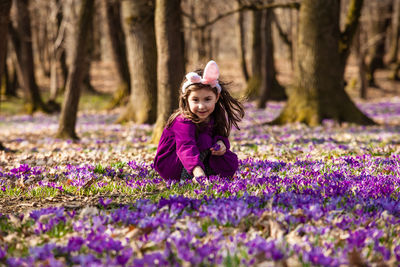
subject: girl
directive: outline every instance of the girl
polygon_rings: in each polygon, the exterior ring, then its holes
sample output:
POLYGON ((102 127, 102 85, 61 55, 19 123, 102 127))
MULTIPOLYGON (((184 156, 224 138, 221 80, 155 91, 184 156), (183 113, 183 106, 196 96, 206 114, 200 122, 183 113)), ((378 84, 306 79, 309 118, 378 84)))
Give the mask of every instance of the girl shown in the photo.
POLYGON ((167 123, 160 140, 154 162, 155 169, 163 179, 188 179, 202 176, 217 175, 228 177, 233 176, 238 167, 238 160, 237 155, 230 151, 230 144, 228 138, 232 125, 239 129, 237 123, 244 117, 244 111, 241 103, 231 97, 224 84, 218 80, 219 76, 219 70, 215 61, 209 61, 203 71, 190 72, 186 76, 186 80, 181 87, 179 101, 179 109, 172 114, 167 123))

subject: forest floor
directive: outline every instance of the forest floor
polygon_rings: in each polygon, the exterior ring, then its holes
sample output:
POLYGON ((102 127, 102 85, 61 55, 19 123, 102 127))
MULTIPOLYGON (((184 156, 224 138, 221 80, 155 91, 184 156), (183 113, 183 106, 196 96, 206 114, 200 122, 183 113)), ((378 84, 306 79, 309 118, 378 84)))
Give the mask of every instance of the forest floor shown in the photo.
MULTIPOLYGON (((0 169, 5 171, 17 167, 21 164, 27 164, 31 166, 45 166, 49 168, 53 168, 61 164, 93 164, 101 162, 106 165, 111 162, 126 161, 141 159, 149 162, 153 158, 156 146, 142 141, 138 144, 125 144, 128 148, 123 156, 113 150, 105 158, 99 150, 99 143, 115 142, 108 139, 115 139, 122 140, 132 138, 147 140, 151 133, 151 127, 147 125, 138 126, 133 124, 115 125, 114 122, 122 108, 107 111, 106 107, 117 84, 113 78, 116 74, 113 63, 99 63, 92 64, 91 78, 93 87, 100 94, 82 93, 79 110, 78 130, 83 140, 77 143, 66 142, 52 138, 57 128, 57 115, 47 115, 39 113, 32 116, 18 115, 23 112, 23 104, 21 99, 3 99, 0 108, 0 138, 9 150, 0 152, 0 169), (103 129, 102 124, 113 129, 108 131, 103 129), (134 129, 141 128, 137 133, 133 133, 132 126, 134 129), (65 152, 72 147, 74 151, 70 153, 65 152)), ((347 88, 348 93, 358 104, 371 104, 388 103, 400 96, 400 81, 388 80, 389 70, 377 70, 376 75, 376 80, 378 87, 368 87, 367 99, 361 99, 354 80, 357 75, 357 68, 351 60, 345 74, 347 82, 353 84, 352 88, 347 88)), ((97 203, 102 196, 59 195, 49 198, 28 197, 21 194, 21 196, 0 197, 0 213, 20 212, 34 208, 58 205, 63 205, 72 201, 75 208, 97 203)), ((225 81, 231 81, 231 89, 235 95, 239 96, 245 85, 243 77, 238 73, 239 67, 237 62, 227 61, 220 61, 221 72, 225 81)), ((292 67, 286 62, 277 62, 278 79, 284 86, 288 86, 292 78, 292 67)), ((272 114, 279 114, 278 108, 283 106, 284 102, 276 102, 272 101, 269 108, 265 109, 265 117, 273 118, 272 114)), ((45 93, 48 89, 49 80, 39 74, 39 80, 40 86, 45 93)), ((379 122, 397 124, 400 119, 392 115, 389 120, 374 118, 379 122)), ((258 120, 254 116, 248 115, 248 123, 258 124, 262 119, 258 120)), ((201 67, 190 64, 192 68, 201 67)), ((387 105, 388 110, 394 108, 387 105)), ((245 159, 245 154, 240 156, 245 159)), ((252 109, 249 113, 255 113, 252 109)))
MULTIPOLYGON (((120 125, 113 124, 122 109, 118 108, 109 111, 105 108, 111 99, 111 95, 115 86, 115 69, 111 63, 94 63, 91 74, 93 86, 100 94, 83 93, 80 102, 77 131, 82 138, 81 142, 64 141, 53 138, 57 127, 57 115, 47 115, 39 113, 32 116, 18 115, 23 109, 23 102, 19 99, 10 99, 3 101, 0 111, 0 139, 7 146, 8 151, 0 151, 0 170, 8 171, 23 164, 48 168, 55 168, 61 165, 101 164, 106 165, 112 162, 128 162, 132 160, 142 160, 149 163, 154 156, 156 145, 147 142, 151 133, 151 127, 147 125, 136 125, 132 124, 120 125), (117 142, 126 150, 115 152, 111 147, 107 148, 110 152, 103 153, 104 148, 100 144, 117 142)), ((23 193, 29 188, 22 185, 23 191, 17 195, 0 198, 0 213, 15 213, 42 207, 57 206, 64 206, 68 208, 78 209, 88 205, 98 204, 98 200, 105 196, 101 195, 92 196, 75 194, 60 194, 46 198, 30 196, 23 193)), ((388 103, 400 96, 400 81, 392 81, 387 78, 389 74, 389 70, 378 70, 376 74, 376 80, 379 87, 369 87, 367 99, 359 99, 356 85, 346 90, 356 102, 365 106, 383 103, 388 103)), ((228 61, 221 64, 221 71, 227 81, 232 81, 231 88, 234 94, 239 95, 245 84, 244 79, 237 73, 238 67, 235 63, 228 61)), ((267 117, 272 118, 277 115, 284 102, 276 102, 272 101, 269 108, 264 111, 255 111, 249 102, 250 110, 246 124, 258 124, 267 117)), ((291 67, 287 64, 278 62, 279 73, 278 78, 281 83, 287 87, 292 77, 291 67)), ((356 77, 357 68, 351 64, 346 71, 346 79, 349 81, 356 77)), ((376 117, 376 121, 397 125, 400 119, 393 113, 389 120, 376 117)), ((48 88, 48 80, 42 77, 40 86, 45 92, 48 88)), ((119 197, 118 203, 126 203, 132 200, 132 196, 119 197)), ((388 105, 380 108, 390 111, 394 108, 388 105)), ((239 152, 240 157, 244 159, 247 156, 239 152)))
MULTIPOLYGON (((166 249, 179 232, 192 234, 200 241, 187 246, 199 249, 200 244, 212 244, 215 240, 216 258, 203 259, 204 263, 218 264, 217 259, 229 260, 229 255, 242 255, 246 251, 245 260, 253 259, 257 263, 269 260, 246 249, 252 242, 262 242, 253 236, 261 236, 278 247, 283 258, 288 261, 324 265, 322 258, 328 256, 346 265, 353 260, 347 255, 352 248, 352 234, 375 230, 385 237, 371 242, 381 242, 377 249, 366 253, 370 246, 365 245, 365 251, 360 253, 367 263, 385 263, 392 265, 400 262, 400 245, 399 234, 400 210, 391 201, 397 204, 400 197, 400 134, 400 83, 387 80, 388 71, 377 71, 377 82, 380 88, 369 88, 367 100, 358 99, 356 89, 348 89, 359 108, 380 124, 372 126, 340 124, 327 120, 319 127, 310 127, 300 124, 277 126, 261 125, 279 115, 284 102, 269 102, 266 109, 256 109, 253 102, 245 103, 246 117, 240 125, 242 130, 234 130, 231 135, 232 151, 238 154, 240 161, 238 173, 230 180, 211 177, 208 182, 201 180, 197 184, 187 181, 173 183, 163 181, 154 170, 152 164, 157 146, 150 143, 152 126, 129 123, 122 125, 114 123, 122 109, 104 110, 114 86, 112 78, 112 66, 94 64, 93 86, 104 95, 83 94, 76 128, 80 141, 54 139, 58 126, 58 115, 35 114, 31 116, 15 113, 21 103, 11 100, 2 103, 0 117, 0 139, 9 150, 0 152, 0 240, 14 257, 26 257, 28 249, 37 248, 51 241, 62 245, 71 241, 75 231, 88 238, 83 254, 95 247, 89 230, 100 225, 116 231, 136 232, 129 237, 143 245, 134 257, 145 258, 155 251, 166 249), (307 254, 326 247, 328 242, 337 250, 326 250, 319 263, 307 254), (232 242, 228 237, 232 232, 240 250, 216 249, 232 242), (297 247, 299 228, 311 243, 303 248, 297 247), (120 212, 128 214, 124 207, 135 213, 132 218, 122 219, 120 212), (14 229, 15 235, 10 236, 6 229, 14 229), (160 235, 172 237, 159 242, 160 235), (389 256, 382 251, 382 247, 390 252, 389 256), (370 226, 371 218, 378 223, 370 226), (263 223, 258 217, 267 218, 263 223)), ((233 80, 232 90, 237 93, 244 83, 235 72, 236 66, 222 63, 220 68, 227 80, 233 80)), ((289 83, 291 75, 280 65, 280 80, 285 86, 289 83)), ((128 247, 124 240, 127 235, 116 232, 106 238, 104 243, 114 238, 128 247)), ((114 254, 94 254, 105 264, 105 259, 117 259, 114 254)), ((188 259, 182 258, 176 242, 178 252, 174 252, 179 262, 187 263, 188 259)), ((68 258, 62 253, 53 256, 62 261, 77 260, 68 258)), ((345 74, 351 80, 354 67, 345 74)), ((34 262, 44 260, 40 252, 34 262)), ((0 241, 0 264, 2 260, 2 245, 0 241)))

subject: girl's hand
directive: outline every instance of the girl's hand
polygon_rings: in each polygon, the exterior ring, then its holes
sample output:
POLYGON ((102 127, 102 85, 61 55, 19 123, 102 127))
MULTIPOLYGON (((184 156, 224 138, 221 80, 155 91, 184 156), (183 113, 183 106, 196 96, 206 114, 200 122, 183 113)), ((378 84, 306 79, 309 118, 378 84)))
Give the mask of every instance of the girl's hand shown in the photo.
POLYGON ((215 146, 211 148, 210 148, 212 156, 213 155, 220 156, 224 155, 226 151, 226 147, 223 141, 219 140, 218 142, 217 140, 216 146, 215 146), (215 149, 218 148, 219 145, 219 149, 215 149))
POLYGON ((204 171, 200 166, 196 166, 193 170, 193 176, 196 177, 206 176, 204 171))

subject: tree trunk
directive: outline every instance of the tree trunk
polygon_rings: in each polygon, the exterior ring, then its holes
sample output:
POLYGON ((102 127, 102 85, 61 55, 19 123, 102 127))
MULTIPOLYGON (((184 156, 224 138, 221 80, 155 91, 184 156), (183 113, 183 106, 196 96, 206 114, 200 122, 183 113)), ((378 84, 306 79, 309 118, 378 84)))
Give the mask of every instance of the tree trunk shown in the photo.
POLYGON ((117 70, 118 87, 114 94, 113 99, 110 105, 110 109, 120 105, 121 105, 124 99, 129 96, 131 87, 130 80, 129 67, 127 59, 127 54, 125 40, 125 34, 124 34, 121 22, 121 2, 118 0, 106 0, 104 4, 106 23, 106 29, 110 38, 112 54, 117 70))
POLYGON ((251 60, 252 72, 247 84, 247 87, 245 91, 245 97, 251 100, 255 99, 258 95, 261 84, 262 70, 262 34, 261 30, 262 16, 262 11, 256 10, 251 12, 253 18, 251 27, 252 39, 252 49, 251 60))
POLYGON ((266 103, 269 99, 276 100, 286 100, 286 95, 284 89, 279 83, 276 78, 276 72, 274 56, 274 46, 272 36, 272 23, 274 15, 274 11, 270 9, 265 10, 264 23, 263 38, 264 36, 263 45, 264 49, 263 54, 262 77, 261 92, 257 102, 257 108, 266 108, 266 103))
POLYGON ((59 0, 55 0, 52 4, 51 8, 53 9, 52 16, 48 19, 50 20, 49 31, 51 45, 50 60, 50 95, 48 100, 47 105, 52 106, 56 110, 60 110, 60 105, 56 102, 56 98, 58 94, 59 90, 58 73, 58 64, 60 61, 61 56, 64 50, 62 46, 64 38, 65 32, 66 23, 63 19, 62 12, 62 5, 59 0))
POLYGON ((38 60, 36 60, 36 69, 41 72, 42 76, 50 77, 49 50, 49 45, 51 42, 49 38, 49 31, 48 26, 52 26, 47 21, 48 17, 51 16, 49 11, 49 7, 52 3, 52 1, 37 1, 32 4, 30 11, 32 20, 31 23, 31 27, 33 42, 33 50, 38 60))
POLYGON ((257 102, 257 108, 265 108, 267 101, 271 94, 274 84, 275 76, 274 55, 272 35, 271 31, 272 29, 272 16, 273 10, 268 9, 263 12, 265 13, 264 18, 264 29, 263 34, 264 40, 263 44, 264 50, 262 55, 263 57, 262 74, 262 80, 260 97, 257 102))
POLYGON ((312 126, 320 124, 324 118, 330 118, 342 122, 350 122, 362 124, 373 124, 373 121, 360 111, 345 92, 344 87, 344 70, 349 52, 348 51, 358 24, 359 16, 363 0, 352 0, 345 30, 341 35, 339 26, 340 8, 340 2, 336 0, 303 0, 300 9, 300 21, 298 37, 295 77, 295 85, 288 92, 289 97, 288 102, 281 114, 273 123, 279 123, 302 122, 312 126))
POLYGON ((12 65, 7 63, 7 59, 6 61, 6 63, 4 66, 3 74, 5 90, 4 91, 5 96, 10 97, 17 97, 17 93, 18 83, 17 74, 15 69, 12 65))
MULTIPOLYGON (((276 16, 274 12, 273 15, 273 21, 275 26, 278 31, 280 37, 284 44, 288 45, 290 63, 293 69, 294 54, 293 53, 292 42, 290 36, 290 31, 287 33, 284 32, 277 17, 276 16)), ((289 19, 289 24, 292 25, 293 25, 292 21, 293 19, 291 16, 289 19)), ((289 26, 289 28, 290 30, 292 26, 289 26)))
POLYGON ((156 11, 155 24, 157 43, 158 60, 157 65, 158 84, 157 121, 153 133, 152 139, 154 143, 158 143, 167 120, 171 114, 178 106, 178 98, 181 81, 185 74, 184 57, 184 39, 182 35, 181 11, 180 0, 156 0, 156 11))
MULTIPOLYGON (((8 28, 10 11, 11 5, 11 0, 0 0, 0 36, 3 36, 0 40, 0 90, 1 88, 3 77, 3 72, 5 69, 6 65, 7 43, 8 28)), ((6 150, 1 141, 0 144, 0 151, 5 150, 6 150)), ((0 104, 1 102, 1 89, 0 91, 0 104)))
POLYGON ((3 36, 0 40, 0 80, 1 80, 3 76, 3 72, 5 68, 7 51, 8 28, 9 18, 11 5, 12 1, 10 0, 0 0, 0 36, 3 36))
POLYGON ((64 91, 66 86, 66 84, 68 77, 68 67, 66 61, 66 50, 64 46, 66 45, 65 42, 65 38, 67 34, 67 29, 66 25, 67 23, 64 16, 64 8, 63 4, 60 0, 56 0, 56 1, 60 6, 60 12, 58 12, 57 17, 57 23, 62 29, 63 30, 62 35, 62 42, 60 39, 60 41, 64 45, 60 45, 59 50, 60 57, 59 58, 58 63, 61 68, 62 80, 62 91, 64 91), (61 25, 64 24, 64 26, 61 25))
MULTIPOLYGON (((244 13, 242 12, 238 12, 237 20, 237 24, 238 44, 238 48, 240 63, 241 68, 243 76, 246 82, 248 82, 249 78, 249 74, 247 69, 246 58, 245 38, 244 27, 244 21, 243 23, 244 17, 244 13)), ((242 0, 237 0, 238 7, 239 9, 242 3, 242 0)))
MULTIPOLYGON (((80 10, 82 7, 81 0, 62 0, 63 8, 63 16, 67 23, 65 41, 65 59, 68 71, 69 72, 73 61, 74 49, 76 45, 77 39, 77 33, 79 26, 79 18, 80 10)), ((92 93, 96 93, 96 92, 90 82, 90 71, 91 63, 93 55, 94 43, 93 22, 93 18, 89 23, 89 29, 88 31, 86 50, 84 54, 84 57, 80 59, 85 62, 84 64, 83 73, 83 77, 82 91, 86 91, 92 93)), ((63 56, 62 54, 60 60, 64 60, 63 56)))
POLYGON ((154 28, 154 0, 122 0, 122 12, 125 34, 127 38, 128 58, 131 86, 131 93, 129 101, 125 110, 117 121, 121 122, 130 120, 138 123, 154 123, 156 119, 157 91, 157 52, 154 28))
MULTIPOLYGON (((91 82, 91 76, 90 69, 91 71, 92 62, 95 56, 96 45, 95 40, 94 18, 92 17, 91 21, 89 23, 89 27, 87 39, 87 43, 86 54, 84 58, 85 64, 84 73, 83 86, 83 90, 89 93, 95 94, 99 94, 98 93, 93 86, 91 82)), ((96 10, 96 5, 94 5, 94 9, 96 10)), ((93 15, 93 17, 96 11, 94 10, 93 15)))
POLYGON ((388 26, 390 25, 390 16, 387 15, 391 13, 392 5, 392 0, 381 0, 374 3, 378 6, 372 6, 371 9, 372 16, 371 18, 372 22, 371 29, 371 39, 375 39, 377 40, 371 47, 369 52, 369 56, 370 60, 367 66, 368 68, 368 73, 367 78, 370 86, 376 86, 376 84, 374 76, 377 69, 384 68, 385 64, 384 65, 385 46, 388 26))
POLYGON ((354 49, 357 62, 358 70, 358 84, 361 99, 366 99, 367 97, 367 85, 366 72, 365 55, 366 57, 363 47, 362 49, 361 32, 361 27, 359 27, 356 34, 353 47, 354 49))
MULTIPOLYGON (((42 101, 35 77, 32 44, 31 24, 30 23, 29 4, 29 0, 15 0, 16 6, 16 18, 17 22, 16 31, 11 30, 11 36, 17 57, 17 69, 19 69, 18 73, 20 77, 19 80, 26 93, 26 102, 27 100, 26 108, 28 113, 30 114, 39 109, 48 112, 49 111, 42 101)), ((12 25, 10 29, 13 29, 12 25)))
POLYGON ((76 42, 74 47, 71 65, 67 82, 66 90, 61 112, 57 136, 61 138, 65 138, 78 139, 75 129, 80 93, 84 75, 85 62, 82 59, 85 55, 87 47, 88 37, 88 32, 90 28, 90 24, 93 18, 94 8, 94 0, 82 0, 82 6, 80 11, 76 42))
POLYGON ((388 62, 391 63, 395 63, 398 61, 397 57, 398 53, 400 29, 400 0, 394 0, 393 8, 392 25, 392 30, 391 34, 392 36, 391 40, 392 40, 390 49, 389 54, 389 58, 388 62))

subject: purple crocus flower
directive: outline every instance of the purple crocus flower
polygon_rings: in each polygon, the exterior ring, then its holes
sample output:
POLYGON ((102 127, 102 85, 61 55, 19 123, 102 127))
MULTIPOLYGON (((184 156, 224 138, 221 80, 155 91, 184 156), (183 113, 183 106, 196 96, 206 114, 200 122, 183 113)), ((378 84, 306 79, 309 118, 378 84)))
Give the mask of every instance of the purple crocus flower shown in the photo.
POLYGON ((56 247, 56 245, 52 243, 48 243, 40 247, 36 247, 30 248, 30 255, 34 257, 35 259, 40 260, 45 260, 49 258, 54 258, 53 251, 56 247))
POLYGON ((0 260, 6 257, 7 253, 7 247, 4 248, 4 250, 1 246, 0 248, 0 260))
POLYGON ((100 197, 99 202, 103 207, 104 208, 106 208, 112 201, 112 199, 108 198, 105 199, 101 198, 100 197))
POLYGON ((396 260, 399 261, 400 261, 400 245, 396 246, 394 249, 394 253, 396 257, 396 260))
POLYGON ((216 151, 218 151, 221 147, 217 142, 212 148, 216 151))
POLYGON ((324 255, 323 251, 321 248, 317 248, 313 247, 310 252, 304 252, 303 256, 303 260, 307 262, 314 264, 312 265, 329 266, 339 266, 339 264, 338 260, 324 255))
POLYGON ((100 266, 101 264, 101 260, 97 259, 93 254, 89 254, 85 255, 80 255, 73 257, 73 262, 81 266, 100 266))
POLYGON ((133 253, 133 252, 132 248, 128 247, 121 251, 121 254, 116 257, 117 263, 121 265, 125 265, 129 260, 133 253))
POLYGON ((139 266, 137 267, 146 266, 167 266, 168 264, 168 262, 162 253, 158 252, 153 253, 145 254, 142 259, 135 259, 133 263, 134 266, 139 266))
POLYGON ((368 235, 368 233, 366 230, 362 229, 359 230, 354 232, 350 234, 349 238, 347 240, 348 243, 350 248, 354 248, 353 247, 361 249, 365 246, 365 241, 368 235))
POLYGON ((78 236, 79 237, 71 237, 68 242, 67 248, 68 252, 79 251, 81 247, 85 242, 84 239, 78 236))

